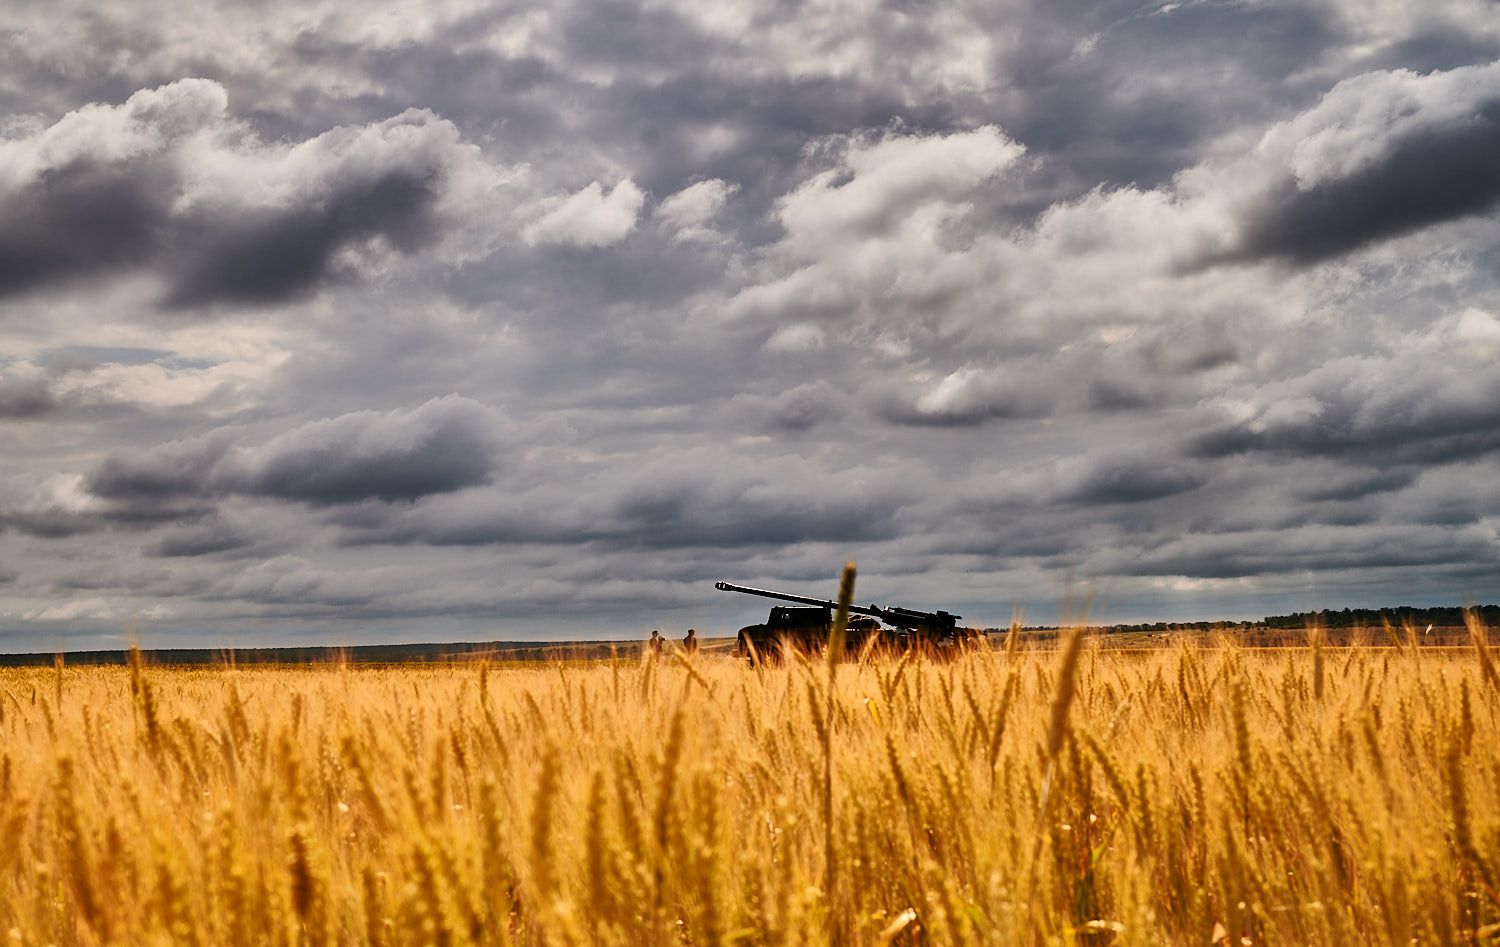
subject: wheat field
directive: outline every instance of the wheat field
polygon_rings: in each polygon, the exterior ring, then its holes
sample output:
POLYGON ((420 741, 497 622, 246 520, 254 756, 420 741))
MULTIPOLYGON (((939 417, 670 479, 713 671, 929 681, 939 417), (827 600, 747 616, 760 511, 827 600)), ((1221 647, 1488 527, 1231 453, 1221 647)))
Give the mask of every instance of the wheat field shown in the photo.
POLYGON ((1500 934, 1500 682, 1482 636, 1468 649, 1328 647, 1258 651, 1188 638, 1152 651, 1103 652, 1077 634, 1056 651, 995 648, 945 663, 889 658, 751 669, 722 656, 544 666, 494 665, 16 669, 0 672, 0 929, 9 944, 1226 944, 1485 943, 1500 934))

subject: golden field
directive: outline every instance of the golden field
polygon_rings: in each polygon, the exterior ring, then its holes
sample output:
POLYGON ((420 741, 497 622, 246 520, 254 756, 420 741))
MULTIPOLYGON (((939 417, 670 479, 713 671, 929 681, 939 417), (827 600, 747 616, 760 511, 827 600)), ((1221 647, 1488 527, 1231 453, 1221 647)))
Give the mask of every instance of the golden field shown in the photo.
POLYGON ((494 665, 15 669, 0 674, 0 938, 15 944, 1230 944, 1486 943, 1500 935, 1500 685, 1482 637, 1469 649, 1336 647, 1250 651, 1225 640, 1134 651, 994 649, 942 664, 890 659, 749 669, 724 656, 574 665, 494 665))

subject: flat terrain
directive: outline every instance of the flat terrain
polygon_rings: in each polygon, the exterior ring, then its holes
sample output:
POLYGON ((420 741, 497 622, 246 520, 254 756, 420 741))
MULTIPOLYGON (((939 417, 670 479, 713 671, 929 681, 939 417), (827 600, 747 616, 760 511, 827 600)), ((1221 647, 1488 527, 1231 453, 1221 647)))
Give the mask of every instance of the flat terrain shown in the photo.
POLYGON ((1182 637, 1161 648, 989 651, 944 664, 894 660, 750 670, 726 657, 558 664, 459 662, 419 666, 13 668, 0 671, 0 928, 17 944, 1141 944, 1485 943, 1500 934, 1500 689, 1488 656, 1471 647, 1202 648, 1182 637))
MULTIPOLYGON (((487 661, 497 665, 517 662, 584 663, 641 657, 646 644, 642 637, 616 640, 524 642, 509 641, 417 643, 310 647, 210 648, 155 648, 144 651, 145 661, 157 666, 318 664, 401 665, 487 661)), ((1191 642, 1214 648, 1227 642, 1244 648, 1306 647, 1307 631, 1269 628, 1150 631, 1104 628, 1090 629, 1098 648, 1163 648, 1191 642)), ((1330 645, 1450 647, 1468 647, 1472 637, 1464 626, 1388 629, 1373 627, 1324 629, 1322 635, 1330 645)), ((67 665, 125 665, 131 658, 127 649, 66 652, 67 665)), ((1054 650, 1063 631, 1056 628, 1022 628, 1017 647, 1028 650, 1054 650)), ((57 656, 52 652, 0 653, 0 667, 53 666, 57 656)), ((700 650, 707 654, 732 651, 737 641, 732 637, 701 637, 700 650)), ((1007 631, 988 628, 985 636, 991 648, 1003 645, 1007 631)), ((678 644, 676 637, 666 638, 668 647, 678 644)))

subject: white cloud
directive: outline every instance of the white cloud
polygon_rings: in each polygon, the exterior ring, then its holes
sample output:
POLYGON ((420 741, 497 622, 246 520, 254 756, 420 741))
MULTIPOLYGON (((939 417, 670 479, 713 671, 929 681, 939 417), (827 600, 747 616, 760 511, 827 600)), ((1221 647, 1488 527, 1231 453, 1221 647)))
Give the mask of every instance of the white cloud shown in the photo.
POLYGON ((890 412, 895 419, 910 423, 933 424, 973 424, 996 418, 1018 418, 1042 414, 1065 393, 1039 384, 1028 384, 1020 378, 1018 372, 971 365, 966 365, 943 376, 934 383, 918 387, 909 405, 895 404, 890 412))
POLYGON ((22 620, 45 622, 59 622, 83 619, 110 619, 116 616, 117 608, 113 600, 100 597, 90 597, 68 600, 31 610, 21 615, 22 620))
MULTIPOLYGON (((1234 158, 1209 157, 1156 187, 1101 187, 1052 203, 1024 225, 990 227, 974 219, 977 203, 1006 189, 1025 190, 1029 182, 1018 164, 1025 149, 993 127, 946 135, 898 135, 853 142, 833 167, 808 178, 777 201, 776 212, 786 234, 765 256, 755 281, 736 292, 729 311, 770 320, 837 320, 931 336, 960 337, 982 345, 1069 345, 1092 339, 1129 339, 1135 326, 1217 326, 1211 333, 1246 332, 1245 349, 1270 342, 1271 333, 1308 320, 1331 294, 1348 291, 1327 282, 1329 274, 1280 273, 1268 288, 1268 274, 1251 266, 1209 265, 1243 252, 1248 262, 1281 252, 1270 237, 1246 237, 1257 227, 1274 236, 1295 224, 1279 224, 1277 197, 1287 186, 1313 187, 1348 178, 1384 161, 1402 144, 1484 122, 1483 104, 1500 97, 1500 63, 1421 75, 1403 69, 1372 73, 1342 82, 1308 109, 1265 130, 1258 145, 1234 158)), ((1406 220, 1400 207, 1368 217, 1317 208, 1332 236, 1300 253, 1312 261, 1377 246, 1378 240, 1421 232, 1425 220, 1406 220)), ((974 401, 977 380, 954 376, 927 393, 925 404, 974 401)))
POLYGON ((730 197, 740 189, 738 185, 715 178, 694 183, 663 200, 656 208, 654 214, 674 231, 674 238, 679 240, 712 239, 719 235, 712 225, 730 197))
POLYGON ((0 140, 0 237, 7 264, 0 268, 0 294, 20 293, 77 276, 147 274, 160 278, 173 305, 285 302, 308 293, 334 275, 371 274, 396 255, 419 255, 454 264, 485 255, 513 220, 516 201, 505 189, 521 172, 489 161, 452 123, 426 109, 409 109, 385 120, 338 126, 301 141, 264 141, 234 115, 224 86, 206 79, 185 79, 133 94, 122 105, 88 105, 22 137, 0 140), (89 221, 88 241, 79 240, 76 221, 89 221))
POLYGON ((93 104, 74 110, 49 126, 31 129, 32 134, 0 141, 0 190, 16 188, 32 182, 39 174, 80 160, 114 162, 161 154, 202 136, 221 136, 235 130, 228 118, 228 96, 221 84, 205 79, 190 78, 134 93, 120 106, 93 104))
POLYGON ((872 140, 855 140, 842 156, 837 166, 814 176, 779 201, 776 212, 794 249, 812 253, 844 241, 888 232, 925 206, 939 205, 959 212, 979 186, 1013 165, 1026 150, 990 124, 969 132, 927 136, 895 134, 872 140))
POLYGON ((542 214, 524 229, 523 234, 528 243, 535 245, 569 245, 583 247, 598 247, 609 246, 622 240, 634 229, 638 215, 645 201, 645 194, 628 178, 619 182, 607 193, 597 180, 576 193, 542 201, 542 214))
POLYGON ((1286 161, 1299 187, 1305 189, 1332 179, 1347 177, 1379 163, 1401 142, 1477 119, 1480 108, 1500 96, 1500 62, 1422 75, 1405 69, 1370 73, 1340 82, 1314 107, 1268 131, 1257 150, 1257 156, 1286 161))
POLYGON ((1463 311, 1455 320, 1454 333, 1463 344, 1461 350, 1454 354, 1472 359, 1493 359, 1500 355, 1500 319, 1490 313, 1474 307, 1470 307, 1463 311))
POLYGON ((765 351, 777 353, 795 353, 817 351, 825 347, 827 340, 826 332, 818 325, 806 323, 797 323, 784 326, 776 330, 767 340, 764 345, 765 351))

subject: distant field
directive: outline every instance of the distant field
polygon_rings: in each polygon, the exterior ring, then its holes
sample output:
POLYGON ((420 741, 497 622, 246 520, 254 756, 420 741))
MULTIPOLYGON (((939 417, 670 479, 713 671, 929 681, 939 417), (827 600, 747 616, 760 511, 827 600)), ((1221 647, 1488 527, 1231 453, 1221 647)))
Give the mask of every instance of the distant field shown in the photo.
MULTIPOLYGON (((412 664, 477 660, 508 661, 597 661, 616 656, 639 657, 644 644, 640 640, 610 641, 405 643, 373 645, 310 647, 210 648, 171 648, 146 650, 145 655, 154 665, 177 666, 233 664, 238 665, 347 663, 364 664, 412 664)), ((129 659, 128 649, 70 652, 64 658, 69 665, 125 665, 129 659)), ((21 654, 0 654, 0 666, 51 666, 55 660, 55 654, 40 652, 21 654)), ((704 639, 703 649, 733 645, 732 639, 704 639)))
POLYGON ((1179 635, 1160 647, 1100 648, 1103 640, 974 654, 944 665, 901 660, 751 670, 723 656, 519 665, 477 661, 408 665, 11 668, 0 670, 0 928, 16 944, 1164 944, 1490 943, 1500 934, 1500 681, 1486 649, 1355 646, 1258 650, 1179 635))
MULTIPOLYGON (((618 640, 537 642, 511 641, 383 644, 339 647, 181 648, 145 650, 146 660, 157 666, 323 664, 390 665, 487 661, 497 665, 514 662, 577 663, 616 659, 635 660, 644 652, 644 639, 618 640)), ((1098 648, 1163 648, 1188 640, 1206 648, 1229 644, 1244 647, 1305 647, 1307 631, 1263 628, 1210 630, 1143 631, 1091 628, 1098 648)), ((1322 632, 1329 645, 1388 646, 1414 644, 1421 647, 1468 647, 1471 635, 1463 626, 1424 629, 1342 628, 1322 632)), ((128 649, 65 653, 67 665, 125 665, 129 659, 128 649)), ((1055 649, 1061 632, 1055 628, 1028 628, 1021 631, 1018 647, 1029 650, 1055 649)), ((0 654, 0 667, 53 666, 57 655, 49 652, 0 654)), ((699 648, 707 655, 733 650, 734 637, 704 637, 699 648)), ((990 648, 1003 643, 1007 630, 988 629, 985 637, 990 648)))

